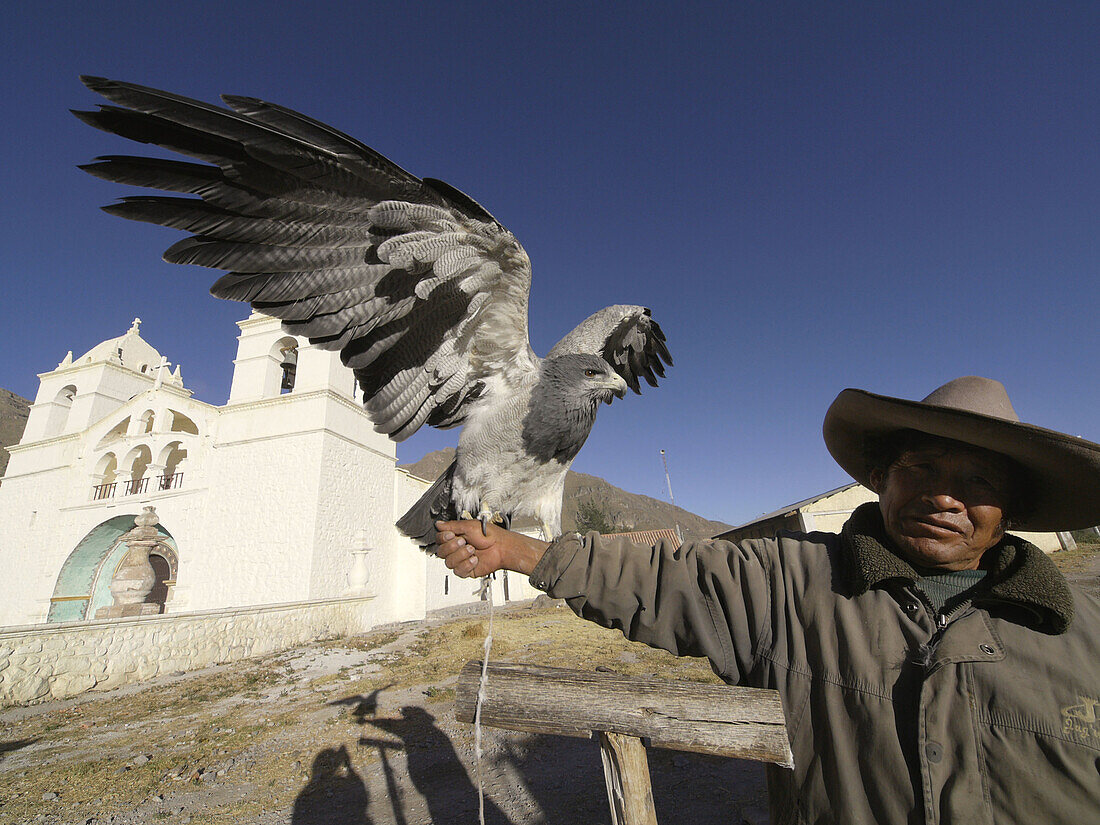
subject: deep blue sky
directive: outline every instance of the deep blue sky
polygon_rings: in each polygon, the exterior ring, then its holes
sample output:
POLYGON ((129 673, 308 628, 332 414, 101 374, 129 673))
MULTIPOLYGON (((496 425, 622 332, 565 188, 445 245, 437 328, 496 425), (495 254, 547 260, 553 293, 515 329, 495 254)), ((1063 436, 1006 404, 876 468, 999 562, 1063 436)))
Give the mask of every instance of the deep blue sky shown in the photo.
MULTIPOLYGON (((1004 381, 1022 419, 1100 441, 1097 325, 1100 320, 1100 3, 371 3, 19 3, 4 14, 1 236, 5 285, 0 310, 0 386, 33 399, 39 373, 125 330, 138 314, 147 340, 182 368, 185 382, 202 401, 225 403, 241 306, 209 297, 215 271, 164 264, 159 255, 179 234, 101 213, 123 191, 75 169, 99 154, 130 152, 126 142, 87 128, 67 112, 99 100, 76 81, 81 72, 119 78, 212 101, 222 92, 264 97, 324 120, 373 146, 415 174, 445 179, 478 199, 524 242, 534 264, 531 337, 539 354, 591 311, 615 302, 649 305, 666 331, 676 364, 661 387, 606 408, 574 466, 635 492, 667 497, 658 449, 667 450, 677 504, 734 524, 846 482, 821 443, 820 424, 829 402, 846 386, 917 399, 958 374, 986 375, 1004 381)), ((398 448, 403 461, 456 440, 454 432, 420 434, 398 448)))

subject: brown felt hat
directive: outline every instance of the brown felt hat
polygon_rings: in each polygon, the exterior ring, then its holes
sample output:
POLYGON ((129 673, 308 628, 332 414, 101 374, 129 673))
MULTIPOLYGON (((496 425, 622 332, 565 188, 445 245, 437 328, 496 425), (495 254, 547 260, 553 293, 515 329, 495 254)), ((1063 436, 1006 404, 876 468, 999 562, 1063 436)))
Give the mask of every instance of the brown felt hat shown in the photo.
POLYGON ((1100 524, 1100 445, 1084 439, 1020 422, 1002 383, 991 379, 967 375, 939 387, 920 402, 878 395, 856 389, 844 389, 826 412, 823 428, 825 444, 838 464, 863 485, 870 487, 866 445, 869 438, 881 437, 895 431, 910 429, 976 446, 1010 457, 1028 472, 1028 491, 1023 514, 1012 521, 1015 528, 1037 531, 1059 531, 1081 529, 1100 524))

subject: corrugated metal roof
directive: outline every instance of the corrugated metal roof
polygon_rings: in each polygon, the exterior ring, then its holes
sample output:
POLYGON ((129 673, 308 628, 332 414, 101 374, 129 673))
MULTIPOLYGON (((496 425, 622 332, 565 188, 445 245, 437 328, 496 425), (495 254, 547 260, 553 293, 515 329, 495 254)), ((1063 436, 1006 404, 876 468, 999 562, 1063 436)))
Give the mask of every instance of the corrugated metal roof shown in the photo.
POLYGON ((652 546, 662 539, 669 539, 675 542, 678 542, 676 531, 670 528, 661 529, 605 534, 607 537, 625 538, 633 543, 652 546))
POLYGON ((793 513, 812 503, 858 485, 858 481, 850 483, 792 504, 786 506, 770 513, 763 515, 723 533, 728 533, 747 528, 764 521, 793 513))

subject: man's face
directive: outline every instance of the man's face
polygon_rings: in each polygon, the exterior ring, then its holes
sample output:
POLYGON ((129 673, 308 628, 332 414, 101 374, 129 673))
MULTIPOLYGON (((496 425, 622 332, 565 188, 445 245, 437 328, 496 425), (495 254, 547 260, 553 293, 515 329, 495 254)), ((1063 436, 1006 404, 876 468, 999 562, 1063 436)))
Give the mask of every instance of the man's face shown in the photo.
POLYGON ((983 553, 1002 539, 1005 511, 1011 499, 1012 481, 1009 461, 998 454, 949 440, 929 436, 901 454, 885 471, 874 470, 869 480, 879 496, 879 503, 888 536, 903 557, 918 568, 946 571, 977 569, 983 553))

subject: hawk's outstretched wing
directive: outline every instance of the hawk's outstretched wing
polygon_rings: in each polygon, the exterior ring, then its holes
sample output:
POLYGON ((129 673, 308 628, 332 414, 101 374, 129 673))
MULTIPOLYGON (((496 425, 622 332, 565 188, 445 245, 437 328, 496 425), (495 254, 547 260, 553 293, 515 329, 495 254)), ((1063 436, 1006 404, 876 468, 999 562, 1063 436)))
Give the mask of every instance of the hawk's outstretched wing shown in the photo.
POLYGON ((112 214, 180 229, 193 234, 166 251, 165 260, 228 270, 210 290, 219 297, 249 302, 258 311, 280 318, 287 330, 327 349, 339 349, 343 362, 354 370, 376 429, 400 441, 425 424, 444 428, 461 423, 490 375, 501 375, 507 383, 538 367, 528 340, 527 312, 531 272, 529 258, 514 236, 472 199, 441 181, 417 178, 351 137, 289 109, 251 98, 225 96, 226 109, 146 87, 86 76, 82 82, 117 105, 103 105, 98 112, 74 112, 80 119, 100 129, 198 159, 203 163, 110 155, 82 168, 103 179, 199 197, 129 197, 105 209, 112 214))
POLYGON ((615 305, 604 308, 588 317, 556 344, 546 357, 550 358, 571 353, 598 354, 609 363, 635 393, 640 393, 639 377, 644 378, 650 386, 657 386, 657 377, 664 377, 663 362, 671 366, 673 362, 665 343, 665 336, 657 322, 653 320, 649 309, 641 306, 615 305))

